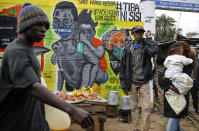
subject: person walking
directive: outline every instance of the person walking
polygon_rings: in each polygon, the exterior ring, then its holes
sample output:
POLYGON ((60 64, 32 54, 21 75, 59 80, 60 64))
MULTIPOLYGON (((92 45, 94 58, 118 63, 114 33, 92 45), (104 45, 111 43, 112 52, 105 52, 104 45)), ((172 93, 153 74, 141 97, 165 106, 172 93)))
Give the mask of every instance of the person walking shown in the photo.
POLYGON ((184 56, 184 49, 182 48, 182 44, 178 43, 175 43, 171 45, 169 51, 169 55, 164 62, 164 66, 166 67, 166 71, 165 72, 164 77, 167 78, 172 81, 172 85, 174 85, 174 87, 178 89, 179 93, 177 93, 173 92, 170 88, 165 94, 165 98, 166 96, 167 101, 171 107, 175 112, 177 115, 183 110, 186 105, 186 101, 184 97, 192 87, 193 85, 193 81, 191 77, 185 73, 182 73, 183 69, 183 67, 193 63, 193 60, 184 56))
POLYGON ((164 108, 164 91, 159 88, 158 80, 158 76, 164 72, 165 68, 163 64, 166 55, 164 54, 167 53, 162 51, 164 50, 160 47, 159 46, 159 50, 157 54, 155 54, 154 59, 154 71, 153 84, 154 104, 153 111, 158 113, 159 115, 163 116, 164 108))
MULTIPOLYGON (((168 120, 167 131, 182 131, 181 127, 180 126, 180 120, 188 115, 189 101, 189 92, 185 95, 184 96, 186 101, 186 105, 184 109, 177 115, 173 109, 172 109, 167 100, 165 96, 164 97, 164 116, 168 118, 168 120)), ((195 61, 195 57, 194 53, 189 46, 189 44, 184 41, 177 41, 176 43, 182 44, 184 55, 185 57, 190 58, 193 60, 193 63, 183 67, 183 71, 182 72, 187 74, 187 75, 191 76, 192 73, 194 68, 195 68, 196 63, 195 61)), ((158 78, 158 84, 159 84, 161 89, 163 89, 166 93, 169 89, 176 93, 179 93, 179 90, 172 85, 172 81, 167 78, 164 77, 164 71, 158 78)))
POLYGON ((195 113, 199 114, 198 102, 199 96, 198 98, 199 84, 199 75, 198 77, 199 71, 199 58, 197 56, 196 50, 194 49, 192 49, 194 52, 196 56, 196 67, 194 72, 192 76, 193 76, 194 83, 193 86, 190 91, 192 98, 193 102, 193 106, 195 110, 195 113))
POLYGON ((2 60, 0 74, 0 130, 3 131, 48 131, 50 130, 47 122, 45 118, 44 103, 45 103, 61 110, 69 114, 71 118, 79 124, 84 128, 86 128, 93 125, 93 120, 90 114, 82 109, 76 107, 64 101, 59 98, 46 88, 41 85, 40 76, 40 65, 33 51, 33 42, 40 42, 45 36, 45 34, 50 24, 46 14, 40 7, 33 5, 29 3, 25 3, 19 15, 18 22, 18 33, 20 33, 19 37, 10 44, 9 44, 4 53, 2 60))
POLYGON ((152 38, 143 38, 143 35, 145 31, 143 27, 136 25, 131 29, 131 33, 134 37, 134 39, 131 44, 127 45, 126 46, 124 50, 121 62, 120 75, 120 82, 123 90, 126 95, 130 94, 131 111, 133 124, 134 123, 135 124, 134 131, 147 131, 150 127, 150 93, 149 80, 153 79, 153 74, 151 58, 155 55, 154 54, 158 52, 158 46, 155 41, 152 40, 152 38), (138 101, 139 97, 141 102, 142 108, 142 115, 140 120, 139 116, 139 112, 138 101))

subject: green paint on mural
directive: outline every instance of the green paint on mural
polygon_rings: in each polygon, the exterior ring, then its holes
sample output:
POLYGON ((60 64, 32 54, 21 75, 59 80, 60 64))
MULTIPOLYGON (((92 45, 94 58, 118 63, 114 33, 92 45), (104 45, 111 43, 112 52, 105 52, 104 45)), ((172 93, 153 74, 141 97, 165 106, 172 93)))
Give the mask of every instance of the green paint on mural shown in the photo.
POLYGON ((51 46, 52 44, 60 39, 60 37, 54 33, 53 29, 50 28, 46 33, 45 42, 45 47, 50 48, 51 48, 51 46))
POLYGON ((114 23, 110 22, 103 22, 99 24, 98 23, 98 27, 97 34, 96 34, 98 38, 101 38, 104 34, 104 33, 108 31, 112 28, 114 27, 114 23))
POLYGON ((9 11, 9 12, 16 16, 17 16, 17 9, 15 8, 9 11))
POLYGON ((1 16, 10 16, 6 13, 2 13, 4 14, 1 14, 1 16))
POLYGON ((107 62, 108 69, 107 70, 108 75, 108 79, 106 83, 102 84, 100 84, 100 88, 99 91, 100 89, 99 95, 102 96, 102 97, 107 99, 108 97, 109 90, 110 91, 118 91, 118 98, 121 99, 121 98, 124 94, 121 88, 119 76, 119 74, 116 76, 114 72, 113 72, 111 67, 110 65, 110 61, 109 56, 107 52, 105 52, 105 58, 107 62))

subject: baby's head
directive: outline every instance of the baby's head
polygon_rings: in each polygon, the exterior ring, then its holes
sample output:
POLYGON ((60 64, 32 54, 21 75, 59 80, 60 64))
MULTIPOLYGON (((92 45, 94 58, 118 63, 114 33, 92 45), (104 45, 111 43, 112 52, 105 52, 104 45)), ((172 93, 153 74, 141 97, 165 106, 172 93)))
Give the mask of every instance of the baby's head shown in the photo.
POLYGON ((184 51, 182 46, 183 45, 179 43, 175 43, 171 45, 169 51, 169 55, 174 55, 175 54, 179 55, 183 55, 184 51))

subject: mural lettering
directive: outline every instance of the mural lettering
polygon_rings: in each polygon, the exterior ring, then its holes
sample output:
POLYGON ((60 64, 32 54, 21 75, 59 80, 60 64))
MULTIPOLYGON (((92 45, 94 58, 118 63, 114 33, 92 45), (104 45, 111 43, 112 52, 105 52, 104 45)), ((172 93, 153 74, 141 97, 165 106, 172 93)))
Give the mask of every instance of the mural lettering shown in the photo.
POLYGON ((112 10, 107 10, 99 9, 95 9, 94 12, 94 16, 95 14, 94 20, 107 21, 116 21, 116 17, 118 16, 118 11, 112 10))
POLYGON ((119 17, 121 21, 141 21, 141 14, 140 9, 138 5, 138 4, 131 3, 121 2, 117 2, 117 9, 119 13, 119 16, 121 17, 119 17))

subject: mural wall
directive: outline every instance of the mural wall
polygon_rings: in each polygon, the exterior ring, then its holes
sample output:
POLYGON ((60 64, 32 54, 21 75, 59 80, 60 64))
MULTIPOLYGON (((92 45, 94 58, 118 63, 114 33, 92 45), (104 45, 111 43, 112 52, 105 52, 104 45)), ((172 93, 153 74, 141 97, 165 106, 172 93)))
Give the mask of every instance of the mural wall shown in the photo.
MULTIPOLYGON (((152 1, 140 4, 122 2, 108 1, 84 0, 71 0, 67 1, 53 0, 27 0, 25 1, 41 7, 46 12, 51 23, 50 28, 47 32, 45 38, 42 42, 34 44, 34 50, 41 64, 42 76, 45 80, 48 87, 51 91, 70 91, 84 87, 88 87, 93 88, 94 91, 101 96, 106 98, 109 91, 114 90, 119 91, 119 97, 123 96, 119 79, 119 70, 122 53, 126 45, 131 43, 133 38, 129 31, 134 25, 142 25, 153 36, 155 32, 155 23, 154 2, 152 1), (150 11, 145 9, 150 9, 150 11)), ((17 18, 24 2, 24 0, 19 0, 15 1, 11 0, 6 0, 6 2, 0 2, 0 60, 4 50, 8 44, 18 36, 16 32, 17 18)))

